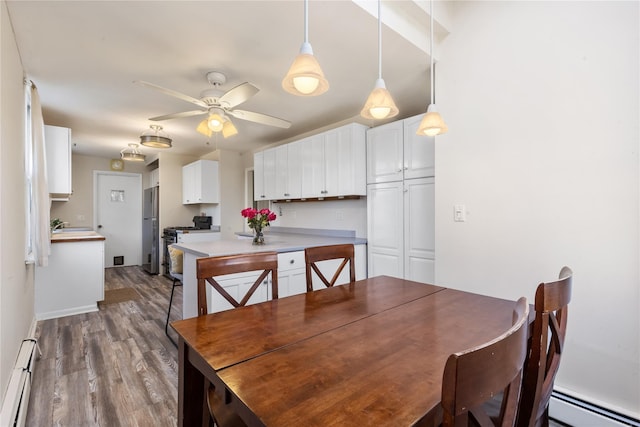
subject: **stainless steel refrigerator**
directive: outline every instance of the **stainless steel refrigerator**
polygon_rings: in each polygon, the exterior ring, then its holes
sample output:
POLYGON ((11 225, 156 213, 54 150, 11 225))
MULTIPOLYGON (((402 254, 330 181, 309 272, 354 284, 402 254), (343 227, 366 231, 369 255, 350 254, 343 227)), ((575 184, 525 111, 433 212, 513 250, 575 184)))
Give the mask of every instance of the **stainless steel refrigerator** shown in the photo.
POLYGON ((143 239, 142 248, 143 252, 142 261, 142 266, 144 270, 151 274, 159 274, 159 248, 158 201, 159 187, 155 186, 144 190, 143 199, 143 239))

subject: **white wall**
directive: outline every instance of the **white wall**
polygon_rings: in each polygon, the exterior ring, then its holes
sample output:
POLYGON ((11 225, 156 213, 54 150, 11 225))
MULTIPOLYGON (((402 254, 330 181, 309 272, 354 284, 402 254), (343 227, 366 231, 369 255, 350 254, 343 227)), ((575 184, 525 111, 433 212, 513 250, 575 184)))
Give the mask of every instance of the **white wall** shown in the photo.
POLYGON ((33 266, 24 264, 25 217, 24 156, 23 142, 24 138, 24 98, 23 71, 4 0, 3 0, 0 4, 0 194, 0 397, 4 398, 11 370, 13 368, 21 341, 26 338, 34 319, 34 289, 33 266))
POLYGON ((639 2, 461 2, 453 4, 450 36, 437 48, 437 104, 449 127, 449 133, 436 138, 436 159, 438 174, 436 184, 436 282, 440 285, 513 299, 523 295, 532 301, 537 283, 554 279, 564 264, 574 269, 573 299, 570 306, 567 344, 556 385, 598 403, 640 418, 639 218, 639 90, 639 2), (464 203, 468 209, 467 222, 453 223, 453 205, 464 203))

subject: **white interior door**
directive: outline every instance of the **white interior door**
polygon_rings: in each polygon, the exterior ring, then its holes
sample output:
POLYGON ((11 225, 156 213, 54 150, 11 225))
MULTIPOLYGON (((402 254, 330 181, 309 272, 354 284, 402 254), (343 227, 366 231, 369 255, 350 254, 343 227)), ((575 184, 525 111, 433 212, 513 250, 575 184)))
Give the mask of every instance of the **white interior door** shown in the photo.
POLYGON ((115 173, 94 171, 94 229, 106 238, 105 243, 105 267, 141 265, 142 251, 142 180, 140 174, 115 173))

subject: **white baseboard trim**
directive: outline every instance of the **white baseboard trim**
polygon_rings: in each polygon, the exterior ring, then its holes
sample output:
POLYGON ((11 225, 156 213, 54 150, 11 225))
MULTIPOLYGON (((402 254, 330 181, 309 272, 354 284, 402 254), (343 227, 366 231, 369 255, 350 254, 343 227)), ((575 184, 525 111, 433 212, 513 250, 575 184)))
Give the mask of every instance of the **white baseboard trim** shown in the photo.
POLYGON ((84 306, 69 308, 71 309, 58 310, 40 313, 36 313, 36 320, 46 320, 56 318, 85 313, 99 311, 97 303, 84 306))
POLYGON ((619 414, 601 406, 598 406, 581 399, 575 398, 565 393, 554 390, 549 403, 549 417, 569 426, 582 427, 640 427, 640 421, 632 418, 626 415, 619 414))

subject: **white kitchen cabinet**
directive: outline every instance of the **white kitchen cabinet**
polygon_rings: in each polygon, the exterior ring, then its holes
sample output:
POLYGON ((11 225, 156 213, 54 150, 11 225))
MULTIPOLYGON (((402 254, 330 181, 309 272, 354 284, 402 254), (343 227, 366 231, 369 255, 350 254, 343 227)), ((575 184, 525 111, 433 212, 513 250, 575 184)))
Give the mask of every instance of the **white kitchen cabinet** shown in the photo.
POLYGON ((304 251, 295 251, 295 252, 278 253, 278 292, 279 298, 281 298, 306 292, 306 277, 304 251))
POLYGON ((356 195, 366 195, 366 126, 354 123, 324 132, 301 140, 302 162, 302 198, 313 198, 336 197, 356 195))
POLYGON ((299 199, 301 195, 302 154, 300 141, 287 144, 275 147, 275 190, 274 195, 275 199, 282 200, 299 199))
POLYGON ((435 268, 435 189, 434 178, 420 178, 369 185, 367 197, 368 233, 368 256, 369 276, 386 275, 433 284, 435 268))
POLYGON ((416 131, 423 116, 420 115, 372 128, 367 131, 367 184, 435 176, 435 142, 434 137, 416 135, 416 131))
POLYGON ((254 201, 264 201, 271 200, 276 198, 276 149, 270 149, 254 154, 254 201))
POLYGON ((182 167, 183 187, 183 204, 219 203, 218 161, 208 160, 199 160, 182 167))
POLYGON ((366 126, 354 123, 254 154, 254 200, 259 201, 274 200, 321 199, 327 197, 366 196, 366 126))
POLYGON ((71 154, 72 150, 71 135, 71 129, 63 127, 45 125, 45 139, 47 170, 47 176, 49 193, 53 194, 52 200, 61 199, 68 200, 68 195, 72 194, 72 165, 71 154))
POLYGON ((89 312, 98 310, 97 302, 104 300, 104 239, 99 240, 60 242, 51 244, 51 253, 49 257, 48 266, 44 267, 37 266, 35 270, 35 285, 34 306, 36 320, 41 320, 55 318, 89 312))
MULTIPOLYGON (((237 301, 241 300, 247 292, 253 285, 261 273, 259 272, 245 272, 243 273, 238 273, 221 276, 216 277, 216 281, 237 301)), ((219 293, 210 286, 212 285, 206 284, 208 311, 210 313, 222 311, 235 308, 219 293)), ((247 305, 263 302, 271 299, 271 279, 269 278, 264 280, 248 301, 247 305)))

